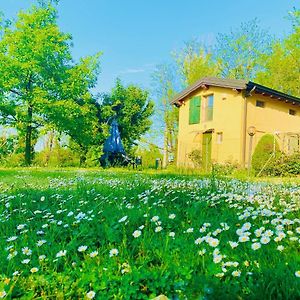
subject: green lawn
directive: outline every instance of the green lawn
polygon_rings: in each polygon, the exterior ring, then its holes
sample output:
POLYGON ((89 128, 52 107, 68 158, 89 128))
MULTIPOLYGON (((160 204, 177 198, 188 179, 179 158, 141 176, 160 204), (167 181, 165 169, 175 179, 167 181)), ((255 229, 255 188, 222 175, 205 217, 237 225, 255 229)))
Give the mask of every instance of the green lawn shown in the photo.
POLYGON ((300 214, 300 188, 290 180, 285 185, 259 182, 250 183, 233 179, 217 179, 206 177, 169 174, 165 172, 149 173, 126 171, 17 169, 19 170, 0 170, 0 298, 44 299, 151 299, 163 293, 170 299, 300 299, 300 214))

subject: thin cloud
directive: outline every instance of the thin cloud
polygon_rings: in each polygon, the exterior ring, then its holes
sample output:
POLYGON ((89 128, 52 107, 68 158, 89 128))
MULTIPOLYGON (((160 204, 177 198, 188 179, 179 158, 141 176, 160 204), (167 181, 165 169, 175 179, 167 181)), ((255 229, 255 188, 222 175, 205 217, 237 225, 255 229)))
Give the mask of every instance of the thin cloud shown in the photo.
POLYGON ((128 74, 141 73, 145 72, 145 69, 139 69, 129 68, 131 69, 127 69, 119 72, 121 74, 128 74))

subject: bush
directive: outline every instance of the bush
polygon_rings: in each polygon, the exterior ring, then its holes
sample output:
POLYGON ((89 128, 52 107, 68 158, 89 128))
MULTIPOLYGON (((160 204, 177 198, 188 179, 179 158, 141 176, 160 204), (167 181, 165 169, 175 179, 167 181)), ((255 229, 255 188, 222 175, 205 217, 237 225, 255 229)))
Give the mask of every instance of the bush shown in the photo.
POLYGON ((279 146, 277 141, 274 135, 268 134, 264 134, 261 138, 255 148, 254 152, 252 156, 252 167, 254 170, 256 174, 261 171, 264 166, 270 157, 274 150, 274 138, 275 140, 275 157, 280 157, 281 155, 280 151, 279 150, 279 146))
POLYGON ((299 175, 300 173, 300 153, 296 153, 292 155, 288 156, 288 155, 282 153, 281 155, 277 155, 272 162, 269 163, 263 171, 262 173, 263 175, 272 176, 290 176, 299 175))
POLYGON ((218 175, 232 175, 239 167, 238 163, 237 162, 233 163, 233 162, 228 161, 222 164, 220 163, 214 163, 213 166, 214 172, 218 175))
POLYGON ((201 150, 197 149, 193 150, 188 154, 189 159, 193 162, 193 163, 196 168, 201 168, 202 166, 202 154, 201 150))

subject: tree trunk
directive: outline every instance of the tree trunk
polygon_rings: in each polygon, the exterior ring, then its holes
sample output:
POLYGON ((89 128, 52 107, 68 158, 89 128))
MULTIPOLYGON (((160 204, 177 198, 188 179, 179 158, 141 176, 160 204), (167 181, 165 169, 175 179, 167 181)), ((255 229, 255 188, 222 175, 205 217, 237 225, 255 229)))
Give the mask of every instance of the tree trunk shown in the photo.
POLYGON ((27 115, 28 119, 27 117, 26 135, 25 140, 25 164, 26 166, 30 166, 32 162, 32 122, 32 115, 33 115, 31 106, 28 107, 27 115))
POLYGON ((80 167, 84 166, 86 161, 86 153, 81 153, 80 156, 80 167))
POLYGON ((164 137, 164 142, 163 153, 163 157, 162 168, 166 168, 168 163, 168 133, 167 128, 165 128, 164 137))

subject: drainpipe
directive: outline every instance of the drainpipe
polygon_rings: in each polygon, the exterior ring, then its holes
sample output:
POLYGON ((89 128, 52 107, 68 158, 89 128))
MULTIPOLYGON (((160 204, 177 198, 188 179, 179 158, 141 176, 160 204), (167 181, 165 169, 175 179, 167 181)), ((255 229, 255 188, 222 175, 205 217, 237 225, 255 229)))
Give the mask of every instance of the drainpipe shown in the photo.
POLYGON ((246 146, 247 128, 247 111, 248 113, 247 104, 247 95, 245 92, 243 99, 244 97, 244 102, 243 119, 243 125, 242 130, 243 134, 242 145, 242 165, 245 169, 246 165, 246 146))
POLYGON ((244 106, 243 125, 243 129, 242 127, 243 132, 242 149, 242 164, 245 169, 246 166, 246 147, 247 129, 247 121, 248 109, 248 105, 247 98, 253 95, 251 93, 255 90, 256 86, 255 86, 249 91, 245 90, 244 95, 244 106))

